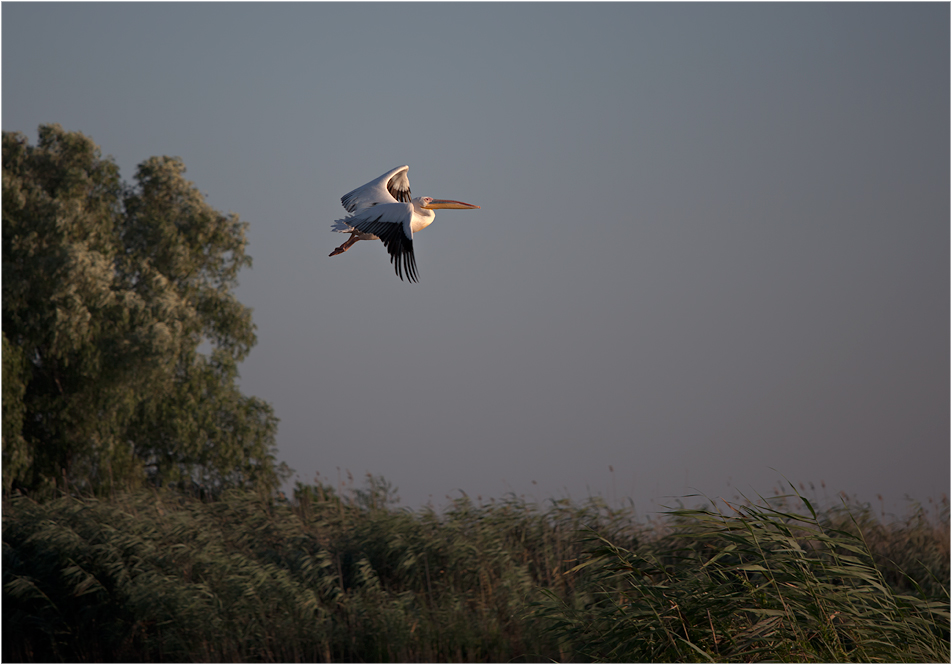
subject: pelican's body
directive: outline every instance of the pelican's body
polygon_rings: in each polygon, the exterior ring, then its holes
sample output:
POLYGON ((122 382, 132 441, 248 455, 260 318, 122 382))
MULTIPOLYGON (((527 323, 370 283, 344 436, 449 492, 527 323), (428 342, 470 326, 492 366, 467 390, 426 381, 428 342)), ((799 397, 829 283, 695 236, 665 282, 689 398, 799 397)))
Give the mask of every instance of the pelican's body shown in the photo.
POLYGON ((333 231, 351 234, 350 238, 329 255, 333 256, 345 252, 359 240, 382 240, 389 253, 397 274, 402 280, 404 272, 410 282, 417 282, 417 276, 413 244, 413 235, 430 225, 435 217, 434 210, 442 208, 465 209, 475 209, 480 207, 456 201, 423 197, 411 198, 407 174, 409 166, 401 166, 344 195, 341 200, 343 206, 351 215, 332 224, 333 231))

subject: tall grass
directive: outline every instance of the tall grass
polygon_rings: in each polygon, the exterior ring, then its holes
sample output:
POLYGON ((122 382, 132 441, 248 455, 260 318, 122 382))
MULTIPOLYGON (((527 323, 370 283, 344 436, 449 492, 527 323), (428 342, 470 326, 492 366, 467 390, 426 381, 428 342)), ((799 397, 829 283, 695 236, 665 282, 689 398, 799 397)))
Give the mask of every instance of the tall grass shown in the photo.
POLYGON ((3 508, 3 660, 8 661, 423 661, 470 662, 601 660, 948 660, 948 522, 911 519, 898 526, 883 526, 864 509, 799 515, 777 505, 674 511, 656 523, 640 523, 631 511, 611 509, 600 501, 555 500, 540 506, 512 496, 483 504, 462 496, 443 511, 396 509, 388 483, 372 476, 363 490, 299 485, 290 502, 238 491, 207 502, 166 490, 115 495, 112 499, 64 497, 40 504, 20 495, 6 498, 3 508), (915 544, 915 553, 903 550, 902 541, 915 544))
MULTIPOLYGON (((642 662, 721 661, 918 662, 949 662, 948 527, 936 531, 914 521, 899 528, 895 534, 880 525, 871 534, 846 510, 818 516, 809 501, 797 495, 774 500, 782 505, 789 498, 798 499, 807 513, 797 513, 765 503, 671 511, 670 532, 644 547, 627 549, 593 533, 589 555, 571 572, 587 575, 587 585, 594 589, 591 600, 571 603, 550 594, 547 602, 538 603, 535 614, 580 658, 596 660, 642 662), (937 566, 941 580, 919 560, 920 578, 902 574, 902 585, 890 585, 877 561, 894 552, 898 534, 916 534, 911 546, 928 540, 946 555, 944 565, 937 566), (877 554, 867 538, 876 537, 877 554)), ((859 512, 864 523, 869 521, 869 510, 859 512)))
POLYGON ((481 505, 460 497, 446 512, 397 510, 388 504, 387 484, 372 478, 368 488, 340 498, 327 487, 300 486, 292 502, 279 502, 250 493, 234 492, 210 503, 164 491, 120 495, 113 500, 66 497, 42 504, 15 495, 4 503, 4 660, 341 661, 491 661, 561 659, 557 640, 525 617, 527 604, 543 586, 566 588, 566 560, 580 557, 583 545, 574 538, 582 528, 612 531, 625 517, 594 500, 577 505, 557 500, 546 510, 513 498, 481 505))

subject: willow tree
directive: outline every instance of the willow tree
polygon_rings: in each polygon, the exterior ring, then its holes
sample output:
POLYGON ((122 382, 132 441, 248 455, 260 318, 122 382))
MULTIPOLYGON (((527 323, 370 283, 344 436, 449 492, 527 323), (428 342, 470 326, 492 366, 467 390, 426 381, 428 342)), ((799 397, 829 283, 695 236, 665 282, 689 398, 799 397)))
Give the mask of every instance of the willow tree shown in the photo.
POLYGON ((196 485, 211 490, 231 486, 275 487, 286 467, 276 463, 274 445, 277 421, 268 403, 242 394, 237 387, 237 367, 256 342, 251 314, 233 295, 239 269, 252 263, 246 252, 245 222, 211 208, 194 185, 184 178, 185 167, 178 158, 153 157, 140 164, 131 185, 121 182, 117 166, 87 136, 44 124, 35 147, 20 133, 3 132, 2 266, 3 272, 3 487, 34 491, 59 485, 94 491, 148 481, 196 485))

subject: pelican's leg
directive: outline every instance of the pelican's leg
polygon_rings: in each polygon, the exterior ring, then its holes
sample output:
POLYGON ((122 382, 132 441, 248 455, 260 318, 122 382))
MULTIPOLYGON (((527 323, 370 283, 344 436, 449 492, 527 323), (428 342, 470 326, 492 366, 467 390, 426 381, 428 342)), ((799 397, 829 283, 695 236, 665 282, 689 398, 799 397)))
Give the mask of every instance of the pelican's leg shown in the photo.
POLYGON ((354 244, 359 240, 358 233, 354 232, 348 240, 340 246, 335 249, 329 256, 334 256, 345 252, 354 244))

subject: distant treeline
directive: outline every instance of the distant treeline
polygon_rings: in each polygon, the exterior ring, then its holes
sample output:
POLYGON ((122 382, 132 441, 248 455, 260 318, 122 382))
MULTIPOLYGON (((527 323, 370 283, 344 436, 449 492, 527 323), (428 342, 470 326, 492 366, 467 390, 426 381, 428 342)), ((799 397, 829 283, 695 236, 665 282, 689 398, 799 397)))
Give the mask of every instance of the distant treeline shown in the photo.
POLYGON ((862 505, 820 512, 796 494, 760 503, 674 511, 655 521, 637 521, 631 511, 612 509, 598 501, 554 500, 541 507, 516 498, 479 504, 461 496, 446 511, 396 509, 387 482, 371 477, 365 488, 338 495, 330 487, 299 485, 291 500, 234 489, 211 501, 169 490, 143 490, 101 498, 65 496, 40 503, 21 495, 8 496, 3 505, 3 661, 344 662, 704 661, 949 662, 949 528, 947 503, 938 515, 919 510, 904 521, 884 526, 862 505))

